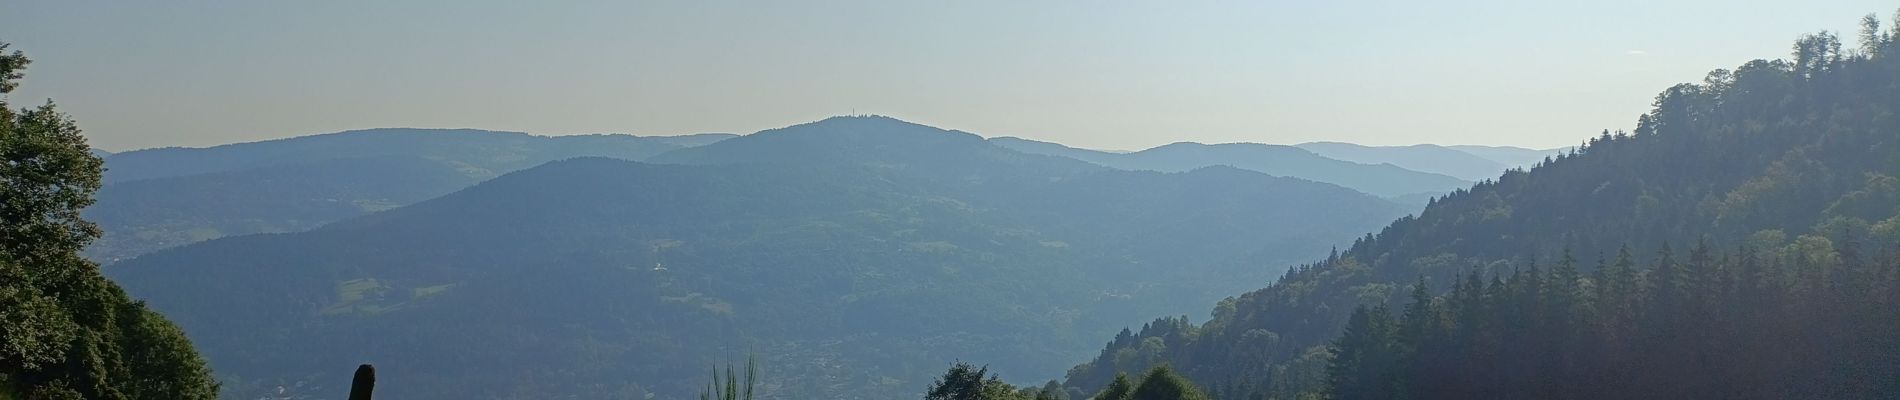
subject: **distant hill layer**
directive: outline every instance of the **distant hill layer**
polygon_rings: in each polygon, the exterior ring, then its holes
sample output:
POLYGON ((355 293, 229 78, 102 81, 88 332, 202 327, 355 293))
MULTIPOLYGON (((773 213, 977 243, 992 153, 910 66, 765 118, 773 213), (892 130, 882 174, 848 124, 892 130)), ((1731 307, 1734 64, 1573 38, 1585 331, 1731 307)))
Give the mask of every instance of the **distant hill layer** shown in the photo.
MULTIPOLYGON (((1427 144, 1404 146, 1371 146, 1334 142, 1311 142, 1294 146, 1330 158, 1368 164, 1390 164, 1412 170, 1447 175, 1470 181, 1476 181, 1496 178, 1509 168, 1527 166, 1536 161, 1521 163, 1507 163, 1452 147, 1427 144)), ((1496 153, 1503 153, 1515 148, 1496 148, 1496 153)), ((1553 150, 1542 155, 1554 155, 1558 153, 1553 150)), ((1537 150, 1523 149, 1528 153, 1537 150)))
POLYGON ((638 137, 626 135, 598 135, 547 137, 508 132, 419 129, 374 129, 205 148, 169 148, 132 151, 107 156, 107 186, 98 194, 98 203, 86 210, 87 217, 99 222, 107 234, 87 250, 90 258, 109 263, 166 247, 233 235, 301 231, 342 219, 440 196, 504 173, 555 160, 586 156, 597 156, 639 160, 667 151, 713 142, 733 135, 714 134, 667 137, 638 137))
POLYGON ((1380 196, 1393 197, 1426 193, 1446 193, 1469 185, 1469 181, 1446 175, 1416 171, 1389 164, 1367 164, 1329 158, 1298 147, 1249 143, 1217 144, 1177 143, 1130 153, 1115 153, 1069 147, 1058 144, 1011 137, 991 138, 993 144, 1023 152, 1071 158, 1118 169, 1175 172, 1215 165, 1224 165, 1279 176, 1297 178, 1329 183, 1380 196))
POLYGON ((1488 159, 1510 167, 1527 167, 1543 161, 1560 153, 1572 150, 1575 146, 1550 149, 1531 149, 1506 146, 1454 145, 1444 147, 1464 152, 1488 159))
POLYGON ((687 397, 699 387, 703 366, 756 352, 771 371, 765 384, 777 398, 887 399, 914 396, 953 359, 980 359, 1012 379, 1050 376, 1091 352, 1092 338, 1151 315, 1179 313, 1215 300, 1214 294, 1260 284, 1280 271, 1266 267, 1309 256, 1406 212, 1386 201, 1338 186, 1223 167, 1172 173, 1114 170, 1070 159, 1013 152, 971 135, 883 118, 835 118, 726 140, 653 158, 672 165, 589 158, 559 161, 502 176, 455 193, 297 233, 223 238, 153 253, 107 268, 132 293, 181 323, 218 371, 237 377, 226 392, 245 394, 274 388, 275 382, 303 380, 337 388, 349 378, 334 366, 373 361, 385 375, 404 377, 404 384, 379 389, 394 397, 493 398, 521 392, 543 397, 687 397))
POLYGON ((331 159, 394 156, 418 157, 452 163, 472 174, 490 177, 557 159, 585 156, 598 156, 638 160, 672 150, 713 141, 729 136, 716 134, 681 137, 643 137, 628 135, 535 136, 523 133, 462 129, 383 128, 342 132, 201 148, 157 148, 116 153, 108 157, 107 183, 248 169, 265 166, 331 159))

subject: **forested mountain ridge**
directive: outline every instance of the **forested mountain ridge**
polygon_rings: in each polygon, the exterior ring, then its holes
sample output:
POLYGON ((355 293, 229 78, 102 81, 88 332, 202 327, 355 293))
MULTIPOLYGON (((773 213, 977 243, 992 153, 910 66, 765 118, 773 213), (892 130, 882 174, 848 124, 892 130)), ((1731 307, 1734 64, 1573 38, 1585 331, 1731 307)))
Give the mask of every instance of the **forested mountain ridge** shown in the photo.
POLYGON ((474 175, 491 177, 558 159, 586 156, 598 156, 638 160, 676 149, 715 142, 733 136, 722 134, 693 135, 678 137, 649 137, 615 134, 540 136, 525 133, 464 129, 377 128, 196 148, 172 147, 119 152, 108 157, 107 183, 250 169, 259 167, 343 158, 413 156, 452 163, 474 175))
POLYGON ((993 145, 976 134, 932 127, 882 116, 841 116, 742 136, 705 146, 669 151, 646 160, 653 163, 699 165, 764 164, 851 165, 881 169, 958 188, 1023 185, 1106 171, 1107 168, 1068 158, 1024 153, 993 145))
POLYGON ((703 146, 740 136, 740 135, 728 133, 701 133, 697 134, 689 134, 669 136, 638 136, 641 138, 686 148, 703 146))
POLYGON ((1337 186, 1228 168, 1208 168, 1180 173, 1119 171, 1067 159, 1012 152, 970 135, 884 118, 836 118, 754 134, 658 158, 677 164, 648 164, 596 158, 568 159, 512 173, 446 196, 297 233, 232 237, 165 250, 114 265, 111 274, 156 308, 174 313, 239 394, 302 380, 333 389, 345 378, 333 366, 372 361, 385 373, 406 375, 407 386, 385 388, 393 395, 467 397, 632 396, 683 397, 697 388, 698 366, 751 351, 771 368, 764 385, 775 398, 890 398, 914 395, 945 364, 960 357, 982 359, 1007 376, 1049 376, 1088 353, 1088 338, 1156 313, 1177 313, 1214 299, 1210 286, 1242 290, 1278 273, 1261 267, 1343 242, 1405 211, 1383 200, 1337 186))
MULTIPOLYGON (((1313 235, 1297 230, 1244 228, 1243 220, 1267 224, 1298 223, 1315 218, 1365 221, 1367 216, 1336 214, 1337 209, 1374 210, 1375 215, 1403 215, 1406 207, 1368 203, 1366 194, 1335 185, 1294 178, 1275 177, 1225 166, 1184 168, 1178 173, 1116 170, 1070 158, 1015 151, 971 133, 927 126, 884 116, 838 117, 755 133, 706 146, 679 150, 651 158, 651 162, 699 165, 826 165, 873 169, 901 179, 927 183, 977 207, 1068 234, 1094 238, 1086 243, 1114 243, 1097 249, 1097 256, 1111 260, 1137 248, 1170 252, 1170 261, 1197 264, 1212 261, 1224 265, 1239 256, 1283 258, 1286 253, 1312 252, 1292 247, 1293 243, 1328 243, 1330 234, 1313 235), (1231 203, 1236 196, 1270 195, 1274 200, 1246 206, 1247 212, 1222 214, 1243 205, 1231 203), (1338 201, 1343 207, 1288 208, 1272 207, 1272 203, 1320 204, 1338 201), (1271 241, 1256 235, 1272 231, 1271 241)), ((1208 279, 1250 278, 1259 270, 1244 269, 1203 275, 1208 279)), ((1206 285, 1186 276, 1174 276, 1185 287, 1206 285)))
POLYGON ((304 231, 334 221, 443 195, 504 173, 555 160, 583 156, 600 156, 638 160, 671 150, 717 142, 734 135, 714 134, 675 136, 588 135, 549 137, 521 133, 458 129, 391 129, 352 131, 202 148, 165 148, 116 153, 107 158, 107 186, 98 194, 99 202, 86 210, 86 216, 99 222, 106 234, 86 250, 90 258, 108 263, 163 248, 232 235, 304 231))
POLYGON ((451 165, 417 157, 390 156, 384 157, 332 159, 185 176, 147 179, 109 184, 99 192, 99 203, 84 213, 104 228, 105 236, 86 250, 89 257, 106 264, 160 249, 223 237, 256 233, 276 233, 304 231, 328 223, 444 195, 480 181, 451 165))
POLYGON ((1249 143, 1207 144, 1181 142, 1129 153, 1117 153, 1068 147, 1060 144, 1009 137, 990 138, 993 144, 1023 152, 1071 158, 1118 169, 1175 172, 1217 165, 1223 165, 1279 176, 1297 178, 1329 183, 1388 198, 1423 193, 1441 194, 1469 185, 1469 181, 1445 175, 1411 170, 1390 164, 1365 164, 1328 158, 1298 147, 1249 143))
POLYGON ((1686 244, 1706 240, 1726 247, 1746 243, 1759 248, 1870 241, 1896 243, 1900 232, 1900 120, 1893 116, 1900 107, 1900 63, 1893 34, 1872 30, 1859 51, 1846 51, 1832 34, 1807 35, 1796 43, 1793 60, 1753 60, 1733 70, 1714 70, 1702 83, 1677 85, 1662 92, 1631 134, 1605 132, 1583 147, 1525 171, 1513 171, 1439 199, 1418 216, 1402 218, 1333 257, 1293 269, 1276 284, 1221 302, 1208 323, 1196 327, 1181 318, 1163 319, 1113 339, 1098 358, 1071 371, 1067 385, 1094 391, 1119 371, 1135 371, 1165 361, 1224 398, 1290 398, 1322 389, 1329 354, 1326 346, 1358 305, 1393 303, 1415 281, 1443 291, 1476 266, 1482 274, 1505 273, 1511 268, 1562 259, 1567 250, 1583 259, 1607 258, 1627 245, 1634 254, 1655 254, 1665 243, 1686 244))

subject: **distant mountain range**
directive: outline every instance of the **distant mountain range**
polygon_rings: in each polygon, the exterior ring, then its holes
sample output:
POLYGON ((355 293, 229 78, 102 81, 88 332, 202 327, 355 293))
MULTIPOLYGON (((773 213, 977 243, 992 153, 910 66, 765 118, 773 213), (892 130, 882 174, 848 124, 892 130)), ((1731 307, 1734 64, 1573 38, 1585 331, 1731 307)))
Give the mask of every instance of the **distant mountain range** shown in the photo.
POLYGON ((1483 157, 1514 168, 1519 167, 1528 167, 1548 159, 1554 158, 1556 154, 1573 150, 1576 146, 1570 146, 1551 149, 1529 149, 1517 147, 1503 146, 1453 145, 1445 147, 1483 157))
POLYGON ((1497 178, 1504 170, 1528 166, 1542 160, 1543 156, 1556 156, 1560 150, 1534 150, 1511 147, 1443 146, 1426 144, 1403 146, 1368 146, 1348 143, 1330 142, 1311 142, 1294 146, 1325 157, 1352 162, 1374 164, 1385 163, 1412 170, 1442 174, 1470 181, 1476 181, 1497 178))
MULTIPOLYGON (((352 131, 202 148, 161 148, 115 153, 93 150, 107 161, 106 187, 86 214, 105 228, 107 235, 88 249, 88 256, 107 264, 163 248, 234 235, 304 231, 335 221, 436 197, 506 173, 561 159, 594 156, 662 163, 695 158, 691 151, 668 153, 739 137, 730 133, 671 136, 592 135, 546 137, 522 133, 459 129, 388 128, 352 131)), ((1539 151, 1504 147, 1472 147, 1504 161, 1446 155, 1449 148, 1429 145, 1385 148, 1340 144, 1269 145, 1180 143, 1137 152, 1117 153, 1073 148, 1058 144, 1005 137, 988 141, 1007 150, 1071 158, 1117 169, 1180 172, 1208 166, 1225 165, 1269 174, 1330 183, 1381 196, 1407 207, 1420 207, 1429 199, 1466 185, 1465 180, 1501 172, 1509 162, 1539 151), (1364 151, 1336 150, 1355 147, 1364 151)), ((729 157, 760 161, 794 153, 767 143, 729 157)), ((847 143, 835 150, 875 154, 879 149, 847 143)))
POLYGON ((1450 176, 1409 170, 1391 165, 1372 165, 1327 158, 1296 147, 1246 143, 1209 145, 1196 143, 1177 143, 1129 153, 1116 153, 1075 148, 1053 143, 1010 137, 991 138, 996 145, 1028 153, 1068 157, 1118 169, 1176 172, 1216 165, 1225 165, 1274 175, 1331 183, 1380 196, 1398 196, 1419 193, 1445 193, 1470 183, 1450 176))
POLYGON ((201 174, 332 159, 395 156, 417 157, 450 163, 472 175, 497 176, 502 173, 533 166, 552 160, 580 156, 596 156, 641 159, 676 149, 710 143, 735 136, 727 134, 712 134, 669 137, 646 137, 608 134, 557 136, 538 136, 525 133, 462 129, 383 128, 332 133, 265 141, 231 144, 205 148, 160 148, 114 153, 108 159, 107 183, 201 174))
POLYGON ((303 231, 341 219, 437 197, 508 172, 566 158, 596 156, 636 160, 673 150, 715 142, 735 135, 711 134, 663 137, 620 135, 536 136, 523 133, 457 129, 411 129, 394 128, 353 131, 205 148, 166 148, 132 151, 107 155, 106 187, 98 194, 98 202, 86 211, 87 217, 101 224, 107 234, 87 251, 93 259, 110 262, 173 246, 233 235, 303 231))
POLYGON ((1173 173, 1116 170, 1073 159, 1012 151, 970 134, 879 117, 841 117, 748 135, 649 157, 655 164, 600 158, 573 158, 510 173, 451 194, 295 233, 226 237, 152 253, 108 267, 108 274, 186 329, 217 370, 231 375, 228 392, 244 396, 298 380, 333 389, 349 379, 335 366, 369 362, 405 383, 378 389, 394 397, 490 398, 529 392, 538 397, 685 397, 698 387, 702 366, 755 352, 774 372, 765 383, 783 398, 885 399, 914 395, 949 361, 980 358, 1009 376, 1052 376, 1091 352, 1095 338, 1152 315, 1184 312, 1217 300, 1219 293, 1262 285, 1292 260, 1318 256, 1409 209, 1341 186, 1218 166, 1173 173))

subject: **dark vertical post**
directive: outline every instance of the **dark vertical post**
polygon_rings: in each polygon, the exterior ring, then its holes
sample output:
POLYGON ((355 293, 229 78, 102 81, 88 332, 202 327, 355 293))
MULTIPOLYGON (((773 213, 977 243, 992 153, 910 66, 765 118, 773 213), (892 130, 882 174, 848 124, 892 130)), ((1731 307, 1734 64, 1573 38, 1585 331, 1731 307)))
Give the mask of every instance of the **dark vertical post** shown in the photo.
POLYGON ((361 364, 355 372, 348 400, 371 400, 373 389, 375 385, 375 370, 373 366, 369 364, 361 364))

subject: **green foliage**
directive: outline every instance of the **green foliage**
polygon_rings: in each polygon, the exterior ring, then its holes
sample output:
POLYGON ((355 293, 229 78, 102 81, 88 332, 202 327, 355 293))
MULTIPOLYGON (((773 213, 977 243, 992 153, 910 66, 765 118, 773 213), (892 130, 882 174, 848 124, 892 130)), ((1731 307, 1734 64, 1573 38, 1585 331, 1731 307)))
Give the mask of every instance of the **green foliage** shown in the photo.
POLYGON ((1864 257, 1855 244, 1868 239, 1852 236, 1831 248, 1812 248, 1818 241, 1790 243, 1790 255, 1777 257, 1745 247, 1719 255, 1702 243, 1692 249, 1686 262, 1678 263, 1668 250, 1659 253, 1635 282, 1636 291, 1614 290, 1594 299, 1578 299, 1573 293, 1548 289, 1593 286, 1600 280, 1565 274, 1519 274, 1487 285, 1476 279, 1457 283, 1446 297, 1418 296, 1407 309, 1431 309, 1447 303, 1456 317, 1444 322, 1430 314, 1409 312, 1396 319, 1361 308, 1335 343, 1327 393, 1333 399, 1596 398, 1688 398, 1765 399, 1792 398, 1877 398, 1900 389, 1890 373, 1900 360, 1892 348, 1900 339, 1891 326, 1900 316, 1900 248, 1864 257), (1388 330, 1366 335, 1365 325, 1427 326, 1420 330, 1388 330), (1791 282, 1760 272, 1766 270, 1793 270, 1791 282), (1800 254, 1815 252, 1829 253, 1824 259, 1800 254))
POLYGON ((84 140, 75 124, 49 102, 38 107, 15 111, 4 103, 0 103, 0 135, 0 178, 0 199, 7 203, 0 211, 0 239, 0 252, 12 255, 18 262, 31 263, 69 252, 76 252, 99 235, 99 228, 80 217, 80 210, 93 203, 92 195, 100 186, 98 177, 102 169, 102 162, 89 154, 84 140))
POLYGON ((1070 397, 1057 382, 1051 381, 1040 388, 1030 386, 1016 387, 1004 382, 988 371, 987 367, 978 367, 962 362, 957 362, 927 388, 924 398, 928 400, 1066 400, 1070 397))
MULTIPOLYGON (((181 331, 163 318, 127 297, 118 287, 100 274, 96 265, 80 257, 78 251, 100 234, 98 228, 80 217, 80 209, 92 203, 92 195, 100 187, 101 161, 92 155, 74 122, 50 103, 17 111, 0 99, 0 382, 6 385, 0 392, 36 399, 215 399, 218 386, 181 331)), ((28 60, 18 52, 0 57, 0 94, 12 90, 28 60)))
POLYGON ((722 387, 721 374, 717 368, 713 369, 711 377, 699 396, 699 400, 753 400, 756 394, 757 378, 757 365, 756 358, 748 357, 742 387, 739 379, 729 364, 726 368, 722 387))
POLYGON ((0 321, 4 321, 0 328, 0 363, 16 365, 26 369, 32 369, 62 360, 64 349, 81 329, 54 297, 48 296, 38 285, 25 285, 29 276, 26 269, 15 263, 0 260, 0 282, 8 283, 0 286, 0 321))
POLYGON ((953 365, 944 375, 932 383, 925 393, 924 399, 929 400, 1030 400, 1046 395, 1047 391, 1037 391, 1032 388, 1019 389, 1001 380, 989 372, 987 367, 978 368, 966 363, 958 362, 953 365))
POLYGON ((1355 309, 1342 335, 1333 341, 1332 362, 1328 368, 1327 390, 1329 395, 1336 398, 1352 398, 1361 397, 1360 392, 1381 390, 1380 386, 1394 381, 1391 362, 1376 358, 1390 352, 1384 347, 1394 345, 1389 312, 1382 307, 1369 310, 1363 306, 1355 309))
POLYGON ((1150 369, 1137 381, 1130 381, 1126 374, 1117 374, 1105 389, 1091 398, 1093 400, 1206 400, 1211 398, 1203 393, 1195 384, 1174 372, 1172 368, 1166 365, 1159 365, 1150 369))
POLYGON ((1126 374, 1117 374, 1111 382, 1102 391, 1090 399, 1096 400, 1126 400, 1130 398, 1135 388, 1135 384, 1129 381, 1126 374))
MULTIPOLYGON (((1040 388, 1034 390, 1033 400, 1071 400, 1071 396, 1067 389, 1061 386, 1060 383, 1054 380, 1050 380, 1040 388)), ((1026 387, 1022 390, 1032 390, 1026 387)))
POLYGON ((1205 395, 1191 382, 1175 373, 1170 367, 1165 365, 1155 367, 1147 373, 1128 399, 1133 400, 1206 400, 1211 399, 1205 395))
MULTIPOLYGON (((1885 88, 1900 86, 1900 57, 1893 57, 1893 31, 1872 35, 1886 38, 1855 54, 1845 54, 1832 34, 1807 35, 1797 42, 1792 60, 1753 60, 1733 70, 1714 70, 1703 82, 1664 89, 1633 132, 1608 132, 1528 170, 1513 171, 1437 200, 1420 215, 1396 220, 1377 234, 1369 234, 1335 257, 1293 268, 1274 285, 1236 297, 1193 335, 1166 338, 1166 330, 1116 339, 1094 360, 1072 370, 1065 385, 1087 389, 1105 386, 1116 371, 1130 371, 1117 357, 1126 350, 1150 347, 1167 349, 1148 362, 1168 362, 1225 398, 1291 398, 1323 392, 1324 380, 1311 378, 1325 368, 1307 356, 1353 324, 1355 306, 1394 305, 1402 301, 1404 283, 1420 280, 1428 288, 1467 287, 1448 305, 1436 306, 1439 320, 1504 311, 1456 306, 1484 296, 1544 300, 1480 304, 1534 308, 1570 321, 1596 321, 1626 335, 1678 313, 1645 313, 1644 309, 1698 305, 1712 311, 1693 289, 1705 284, 1702 270, 1722 263, 1715 254, 1673 253, 1656 268, 1640 269, 1633 254, 1660 254, 1664 243, 1773 243, 1771 247, 1754 247, 1757 259, 1799 260, 1802 265, 1836 265, 1852 260, 1841 237, 1894 242, 1896 203, 1891 177, 1900 176, 1899 95, 1885 88), (1551 281, 1546 286, 1472 284, 1487 275, 1504 280, 1551 281), (1561 260, 1556 269, 1538 269, 1532 260, 1561 260), (1599 263, 1575 263, 1568 254, 1604 259, 1599 263)), ((1796 286, 1855 280, 1834 268, 1768 268, 1754 273, 1796 297, 1825 292, 1796 286)), ((1400 368, 1382 370, 1375 365, 1361 370, 1375 382, 1397 382, 1416 373, 1400 368)), ((1588 339, 1546 333, 1565 331, 1569 325, 1549 325, 1533 335, 1559 341, 1588 339)), ((1516 354, 1502 350, 1472 355, 1475 360, 1503 361, 1516 354)), ((1434 323, 1427 321, 1391 330, 1432 333, 1434 323)), ((1451 351, 1419 357, 1452 357, 1467 353, 1451 351)), ((1356 379, 1353 374, 1335 374, 1331 379, 1356 379)))
POLYGON ((23 53, 17 50, 11 53, 5 53, 10 44, 0 43, 0 94, 10 93, 19 86, 17 80, 23 78, 25 68, 32 62, 23 53))

